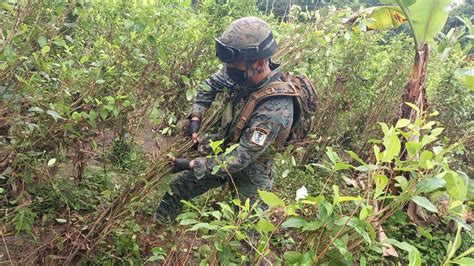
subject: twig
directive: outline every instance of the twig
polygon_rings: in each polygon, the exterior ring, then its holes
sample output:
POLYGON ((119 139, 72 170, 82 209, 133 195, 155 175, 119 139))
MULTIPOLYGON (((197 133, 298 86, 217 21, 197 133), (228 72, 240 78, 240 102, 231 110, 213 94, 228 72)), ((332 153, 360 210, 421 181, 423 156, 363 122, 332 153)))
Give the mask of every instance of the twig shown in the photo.
MULTIPOLYGON (((285 218, 283 215, 275 228, 271 233, 268 238, 270 240, 276 231, 278 230, 285 219, 285 218)), ((262 256, 264 257, 262 258, 268 261, 272 266, 272 263, 267 260, 263 254, 260 254, 257 264, 260 265, 261 265, 262 256)), ((268 248, 271 241, 267 241, 267 243, 265 245, 265 249, 268 248)))
MULTIPOLYGON (((350 220, 360 208, 361 204, 358 204, 357 206, 349 216, 348 218, 342 226, 341 228, 336 234, 330 241, 328 245, 324 248, 322 252, 316 256, 314 262, 317 263, 320 258, 326 253, 335 240, 336 238, 337 240, 350 220)), ((318 251, 316 249, 315 253, 316 255, 318 251)), ((364 194, 367 194, 367 190, 366 193, 364 194)), ((365 198, 365 195, 364 196, 365 198)))
POLYGON ((181 264, 186 265, 186 263, 188 259, 191 252, 189 252, 192 248, 194 245, 194 243, 197 237, 197 231, 195 231, 193 239, 188 249, 188 251, 184 261, 184 262, 181 264))
POLYGON ((0 233, 2 237, 2 238, 6 251, 9 261, 12 266, 14 265, 11 258, 8 247, 5 240, 3 232, 3 231, 4 230, 0 231, 0 233))

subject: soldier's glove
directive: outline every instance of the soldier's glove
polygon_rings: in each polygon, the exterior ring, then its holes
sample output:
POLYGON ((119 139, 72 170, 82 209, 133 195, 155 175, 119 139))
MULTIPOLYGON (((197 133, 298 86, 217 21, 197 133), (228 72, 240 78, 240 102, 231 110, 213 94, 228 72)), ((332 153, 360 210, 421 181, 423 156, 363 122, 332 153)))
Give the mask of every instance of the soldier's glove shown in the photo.
POLYGON ((186 133, 188 136, 192 136, 193 134, 198 132, 201 126, 201 120, 196 120, 190 119, 188 122, 187 126, 186 133))
POLYGON ((174 173, 179 172, 184 170, 188 170, 190 169, 189 165, 192 159, 188 158, 174 158, 174 160, 172 160, 173 166, 172 172, 174 173))

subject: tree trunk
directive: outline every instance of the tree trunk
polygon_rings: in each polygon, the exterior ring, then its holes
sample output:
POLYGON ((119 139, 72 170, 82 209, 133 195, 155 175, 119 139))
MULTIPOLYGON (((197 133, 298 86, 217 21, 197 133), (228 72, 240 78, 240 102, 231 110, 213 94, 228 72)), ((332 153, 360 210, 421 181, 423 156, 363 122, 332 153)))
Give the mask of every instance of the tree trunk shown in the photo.
MULTIPOLYGON (((395 122, 402 118, 408 119, 412 122, 416 121, 417 115, 416 111, 411 108, 404 103, 407 102, 412 103, 419 107, 421 113, 428 108, 428 104, 426 94, 426 80, 427 66, 429 58, 429 46, 425 43, 421 50, 417 50, 415 55, 414 62, 409 78, 404 88, 405 92, 402 97, 402 101, 400 105, 399 111, 395 119, 395 122)), ((403 160, 406 155, 406 151, 403 155, 403 160)))
MULTIPOLYGON (((394 124, 400 119, 409 119, 413 124, 419 115, 421 115, 428 108, 428 104, 426 96, 426 80, 427 68, 429 57, 429 46, 425 43, 421 49, 416 51, 414 62, 410 75, 406 84, 405 85, 405 92, 402 98, 397 116, 395 117, 394 124), (420 110, 419 114, 412 108, 405 104, 406 101, 417 106, 420 110)), ((419 225, 426 225, 426 216, 421 214, 424 212, 414 202, 410 201, 408 204, 407 213, 412 221, 419 225)), ((406 139, 402 138, 401 140, 402 152, 400 155, 400 160, 407 160, 407 151, 405 148, 406 139)), ((399 190, 394 186, 394 182, 390 182, 390 187, 393 192, 399 190)), ((415 138, 419 138, 416 135, 415 138)))

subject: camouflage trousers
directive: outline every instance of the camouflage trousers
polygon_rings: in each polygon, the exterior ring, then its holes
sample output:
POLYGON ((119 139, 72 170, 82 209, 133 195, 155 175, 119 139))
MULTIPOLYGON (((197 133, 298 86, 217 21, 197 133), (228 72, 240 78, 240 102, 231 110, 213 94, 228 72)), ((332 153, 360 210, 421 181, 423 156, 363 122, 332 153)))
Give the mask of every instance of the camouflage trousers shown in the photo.
MULTIPOLYGON (((182 205, 181 200, 189 200, 198 196, 214 188, 222 186, 227 182, 231 182, 229 176, 228 178, 212 175, 205 175, 202 179, 197 179, 192 171, 187 170, 178 173, 173 176, 170 186, 170 192, 165 194, 158 207, 155 215, 159 222, 165 223, 172 222, 180 213, 182 209, 182 205)), ((243 170, 231 175, 238 193, 239 199, 244 203, 248 197, 250 200, 251 206, 258 198, 258 190, 270 191, 273 185, 273 181, 275 174, 275 169, 272 161, 261 162, 255 161, 243 170)), ((260 205, 261 209, 267 206, 260 205)), ((231 184, 231 188, 235 187, 231 184)), ((236 192, 234 188, 234 195, 236 192)))

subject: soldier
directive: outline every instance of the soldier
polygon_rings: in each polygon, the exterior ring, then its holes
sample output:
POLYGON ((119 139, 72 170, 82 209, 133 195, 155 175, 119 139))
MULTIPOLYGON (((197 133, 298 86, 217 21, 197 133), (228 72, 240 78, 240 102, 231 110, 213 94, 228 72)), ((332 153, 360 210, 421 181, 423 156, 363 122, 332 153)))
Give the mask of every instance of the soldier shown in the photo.
POLYGON ((206 192, 211 189, 224 185, 231 177, 238 195, 243 203, 248 197, 252 204, 258 197, 258 190, 271 190, 275 174, 273 158, 269 148, 273 143, 282 141, 287 139, 293 122, 293 101, 291 97, 285 96, 278 96, 270 97, 258 103, 244 128, 236 129, 237 119, 250 94, 266 86, 269 82, 282 80, 279 65, 270 60, 277 47, 270 26, 263 20, 256 17, 244 17, 233 22, 216 42, 216 53, 219 59, 224 63, 224 67, 205 81, 200 87, 189 116, 188 131, 194 142, 198 142, 197 133, 199 129, 203 115, 215 98, 217 93, 224 92, 226 87, 229 99, 223 116, 220 133, 220 138, 227 139, 227 144, 238 129, 241 134, 236 138, 237 147, 227 155, 219 154, 219 159, 203 157, 193 158, 170 158, 174 164, 175 170, 180 172, 175 175, 170 185, 171 193, 165 195, 156 212, 156 219, 163 223, 172 222, 181 211, 182 205, 181 200, 189 200, 206 192), (218 165, 220 161, 225 161, 228 166, 211 175, 214 166, 218 165))

